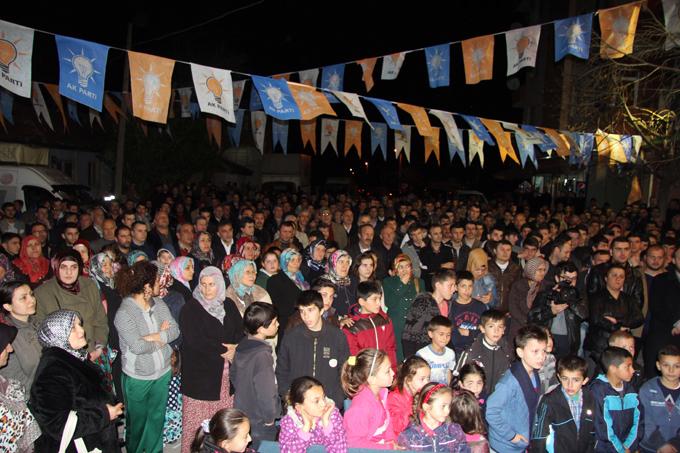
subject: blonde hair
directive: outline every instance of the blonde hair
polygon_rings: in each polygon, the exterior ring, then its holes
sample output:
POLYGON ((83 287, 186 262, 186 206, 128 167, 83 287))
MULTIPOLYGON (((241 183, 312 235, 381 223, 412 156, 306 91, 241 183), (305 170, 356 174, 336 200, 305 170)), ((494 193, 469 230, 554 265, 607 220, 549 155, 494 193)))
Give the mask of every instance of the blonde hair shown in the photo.
POLYGON ((489 258, 485 251, 480 248, 476 248, 471 250, 469 254, 466 270, 472 272, 476 268, 480 267, 482 265, 486 265, 488 269, 488 264, 489 258))
POLYGON ((341 385, 346 395, 352 398, 360 391, 361 387, 367 383, 369 376, 374 376, 380 367, 388 357, 384 351, 376 349, 368 348, 362 350, 355 356, 351 356, 343 365, 341 375, 341 385))

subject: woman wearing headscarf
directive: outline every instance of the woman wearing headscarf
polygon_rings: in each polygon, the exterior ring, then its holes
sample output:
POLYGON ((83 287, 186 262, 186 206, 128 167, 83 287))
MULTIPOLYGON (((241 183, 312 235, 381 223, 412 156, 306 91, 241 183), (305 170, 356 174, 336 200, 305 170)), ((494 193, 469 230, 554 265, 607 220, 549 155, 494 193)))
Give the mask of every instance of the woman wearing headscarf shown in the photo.
POLYGON ((124 297, 115 318, 115 325, 119 333, 123 368, 122 380, 126 406, 126 447, 129 452, 161 452, 163 447, 163 429, 168 393, 168 388, 171 377, 171 362, 172 349, 169 344, 179 336, 179 328, 166 305, 160 297, 158 270, 154 264, 144 261, 120 271, 116 278, 117 288, 124 297))
POLYGON ((6 367, 0 370, 0 375, 19 381, 26 391, 30 391, 42 350, 37 338, 37 330, 39 325, 33 316, 36 310, 36 300, 29 285, 23 282, 7 282, 0 286, 0 311, 4 315, 4 319, 7 324, 15 327, 18 333, 13 342, 14 353, 13 358, 6 367))
POLYGON ((2 373, 7 365, 17 360, 16 354, 12 354, 17 330, 14 326, 0 324, 0 419, 2 423, 0 431, 0 451, 9 453, 33 451, 33 443, 40 435, 40 430, 36 421, 26 405, 26 391, 24 386, 15 379, 4 377, 2 373))
POLYGON ((256 261, 260 254, 260 247, 258 243, 252 239, 244 236, 237 241, 236 246, 237 253, 242 257, 247 260, 256 261))
POLYGON ((272 303, 270 296, 266 290, 255 283, 257 275, 257 269, 255 263, 250 260, 243 259, 234 263, 228 271, 228 275, 230 284, 226 290, 226 297, 234 303, 242 316, 249 305, 257 301, 261 302, 272 303))
POLYGON ((193 279, 195 273, 194 260, 189 257, 177 257, 170 263, 170 272, 173 279, 174 280, 169 289, 178 292, 183 296, 185 303, 193 297, 191 286, 191 282, 193 279))
POLYGON ((17 269, 16 276, 18 280, 25 281, 34 289, 44 281, 48 279, 52 276, 52 271, 50 267, 50 261, 42 255, 42 248, 39 239, 31 235, 23 237, 19 257, 11 262, 17 269))
POLYGON ((404 328, 407 313, 414 299, 421 291, 425 291, 425 285, 423 280, 414 276, 412 263, 409 256, 402 253, 397 256, 392 264, 391 275, 383 280, 383 287, 385 303, 388 309, 390 319, 392 320, 394 329, 397 346, 397 360, 400 362, 404 360, 401 339, 404 328))
POLYGON ((198 284, 198 276, 202 270, 206 267, 215 265, 214 261, 215 259, 212 249, 212 237, 210 233, 204 231, 198 233, 195 239, 189 256, 194 259, 195 272, 193 280, 191 282, 191 287, 195 289, 198 284))
POLYGON ((528 320, 528 315, 539 292, 546 288, 550 284, 544 283, 544 278, 548 269, 548 262, 539 256, 526 261, 523 277, 516 281, 511 287, 508 301, 510 317, 511 317, 510 324, 508 331, 508 338, 512 341, 519 329, 527 324, 528 320))
POLYGON ((331 254, 328 260, 327 267, 327 273, 320 277, 334 284, 336 288, 333 306, 336 310, 338 317, 346 317, 349 313, 349 308, 356 303, 356 294, 352 289, 351 280, 349 276, 349 272, 352 262, 350 255, 345 250, 337 250, 331 254))
MULTIPOLYGON (((38 332, 38 339, 44 348, 30 394, 28 406, 35 417, 42 431, 42 435, 35 443, 35 451, 49 453, 58 452, 62 437, 70 412, 74 411, 78 417, 72 439, 82 439, 88 451, 97 448, 104 452, 119 452, 115 420, 123 413, 122 403, 117 402, 114 396, 105 389, 98 368, 88 360, 87 341, 78 313, 71 310, 57 310, 46 316, 38 332)), ((76 452, 74 441, 69 441, 67 452, 76 452)))
POLYGON ((15 275, 15 271, 7 256, 3 254, 0 254, 0 284, 7 282, 11 282, 17 279, 15 275))
POLYGON ((485 251, 479 247, 470 251, 467 264, 467 270, 473 274, 474 279, 473 292, 472 297, 484 303, 488 309, 496 308, 500 302, 497 289, 497 285, 495 279, 488 271, 488 264, 489 258, 485 251))
POLYGON ((132 267, 135 263, 142 261, 148 261, 149 259, 148 255, 143 251, 141 250, 133 250, 127 255, 127 259, 126 257, 128 267, 132 267))
POLYGON ((326 253, 326 241, 322 238, 316 240, 309 244, 305 251, 304 259, 301 267, 301 271, 306 281, 312 283, 319 277, 320 277, 325 273, 326 263, 325 255, 326 253))
POLYGON ((169 250, 165 248, 160 248, 162 249, 159 249, 156 255, 158 262, 164 265, 169 266, 170 264, 175 258, 174 254, 169 250))
POLYGON ((35 296, 38 303, 36 315, 36 320, 41 321, 52 312, 63 309, 73 310, 79 313, 87 336, 87 348, 93 361, 99 358, 107 344, 109 331, 107 317, 97 285, 89 278, 82 276, 82 263, 80 255, 75 250, 65 250, 56 254, 52 260, 52 268, 55 276, 44 283, 35 290, 35 296))
MULTIPOLYGON (((295 305, 298 297, 302 291, 309 289, 309 285, 305 280, 300 270, 302 259, 302 255, 295 248, 288 248, 281 253, 280 260, 281 271, 269 279, 267 283, 267 289, 272 301, 278 312, 278 319, 281 326, 287 325, 288 319, 296 310, 295 305)), ((285 329, 279 329, 278 334, 278 342, 280 343, 285 329)))
POLYGON ((226 289, 222 272, 214 266, 207 266, 198 277, 199 284, 194 291, 193 296, 183 307, 180 318, 180 328, 183 340, 181 345, 182 403, 182 432, 187 434, 182 437, 182 451, 190 451, 192 436, 188 433, 195 433, 203 420, 210 419, 217 410, 233 407, 233 398, 230 391, 229 369, 230 363, 233 359, 236 345, 243 336, 243 324, 241 316, 234 302, 226 299, 226 289))
POLYGON ((90 245, 89 241, 83 239, 79 239, 73 244, 73 249, 77 251, 80 255, 83 263, 82 275, 87 277, 89 273, 90 261, 93 255, 90 245))

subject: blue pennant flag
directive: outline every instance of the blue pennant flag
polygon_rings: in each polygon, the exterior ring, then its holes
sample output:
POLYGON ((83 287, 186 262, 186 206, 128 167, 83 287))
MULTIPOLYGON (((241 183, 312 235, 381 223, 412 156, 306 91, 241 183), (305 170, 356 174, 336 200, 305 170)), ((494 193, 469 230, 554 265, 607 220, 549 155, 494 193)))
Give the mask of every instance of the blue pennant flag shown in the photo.
POLYGON ((371 155, 373 156, 378 146, 380 146, 383 157, 386 162, 387 158, 387 126, 383 123, 371 123, 372 127, 371 134, 371 155))
POLYGON ((594 142, 594 134, 590 133, 565 132, 572 140, 576 146, 570 150, 570 154, 569 163, 573 165, 587 165, 590 160, 590 157, 592 153, 594 142))
POLYGON ((68 100, 67 103, 67 109, 70 119, 82 127, 82 125, 78 116, 78 112, 76 103, 72 101, 68 100))
POLYGON ((621 135, 621 143, 624 153, 627 162, 631 162, 633 153, 633 137, 629 135, 621 135))
MULTIPOLYGON (((344 79, 344 74, 345 64, 338 64, 336 65, 326 66, 322 68, 322 75, 321 88, 336 91, 343 91, 344 79)), ((335 103, 339 102, 336 97, 329 93, 325 93, 326 96, 331 103, 335 103)))
POLYGON ((542 140, 542 142, 537 144, 537 145, 542 152, 547 153, 558 148, 553 140, 546 134, 535 127, 530 125, 521 125, 521 128, 531 134, 535 137, 540 137, 542 140))
POLYGON ((277 143, 281 145, 284 155, 287 155, 288 131, 288 121, 273 120, 272 125, 272 140, 273 148, 275 148, 277 143))
POLYGON ((396 130, 404 130, 400 122, 399 122, 397 110, 391 102, 384 100, 375 98, 365 97, 364 99, 372 103, 379 111, 387 123, 390 128, 396 130))
POLYGON ((101 112, 103 103, 106 68, 107 59, 109 47, 100 44, 63 36, 55 35, 58 53, 60 70, 59 93, 68 98, 101 112))
POLYGON ((467 167, 466 157, 465 150, 458 147, 451 140, 447 138, 449 155, 450 157, 450 161, 452 162, 454 157, 457 156, 459 157, 464 167, 467 167))
POLYGON ((516 132, 515 139, 517 144, 521 162, 523 168, 527 167, 526 166, 527 159, 531 159, 532 162, 535 168, 538 169, 537 159, 535 153, 534 144, 531 140, 527 140, 522 134, 516 132))
POLYGON ((426 60, 430 87, 433 88, 449 86, 450 66, 450 43, 440 45, 431 47, 425 49, 426 60))
POLYGON ((249 106, 249 110, 252 111, 259 111, 264 110, 264 108, 259 94, 254 85, 253 86, 253 87, 250 94, 249 106))
POLYGON ((0 89, 0 106, 3 115, 6 120, 12 125, 14 125, 13 114, 13 108, 14 98, 12 94, 8 91, 4 89, 0 89))
POLYGON ((280 120, 301 119, 301 114, 299 108, 285 80, 256 76, 252 76, 253 82, 260 96, 265 112, 269 115, 280 120))
POLYGON ((238 148, 240 145, 240 140, 243 123, 244 115, 244 110, 235 110, 235 125, 227 125, 228 132, 234 147, 238 148))
POLYGON ((584 59, 588 59, 591 39, 592 21, 592 13, 555 21, 554 25, 555 43, 555 61, 559 61, 568 54, 584 59))
POLYGON ((482 140, 487 144, 491 146, 495 146, 495 142, 484 125, 477 116, 464 115, 460 115, 470 126, 475 134, 482 140))

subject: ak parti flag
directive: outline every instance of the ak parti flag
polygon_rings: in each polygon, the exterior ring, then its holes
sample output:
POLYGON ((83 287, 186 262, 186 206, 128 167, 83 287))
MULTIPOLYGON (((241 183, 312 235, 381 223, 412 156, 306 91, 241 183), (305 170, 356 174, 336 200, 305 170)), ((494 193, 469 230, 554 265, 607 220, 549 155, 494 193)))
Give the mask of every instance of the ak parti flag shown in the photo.
POLYGON ((509 157, 518 164, 520 163, 514 148, 512 147, 511 133, 504 130, 498 121, 480 118, 480 120, 494 137, 499 148, 500 155, 502 162, 505 162, 507 156, 509 157))
POLYGON ((22 97, 31 98, 31 68, 33 49, 34 30, 18 25, 0 20, 0 86, 22 97))
POLYGON ((306 120, 300 121, 301 136, 303 145, 303 147, 309 143, 313 151, 316 155, 317 150, 316 145, 316 120, 312 119, 313 120, 306 120))
POLYGON ((373 58, 369 58, 356 61, 361 67, 363 72, 362 79, 365 83, 366 91, 368 92, 374 87, 373 72, 377 61, 377 57, 373 58))
POLYGON ((568 158, 570 155, 570 147, 569 143, 561 133, 554 129, 548 128, 542 128, 544 131, 556 145, 556 151, 558 155, 564 159, 568 158))
POLYGON ((425 163, 427 163, 430 155, 434 154, 436 158, 438 164, 441 165, 440 158, 440 148, 439 127, 432 127, 433 134, 425 137, 424 136, 425 156, 425 163))
POLYGON ((344 156, 348 156, 347 155, 352 146, 354 146, 357 152, 358 157, 361 158, 362 146, 361 134, 362 132, 363 122, 355 120, 345 120, 345 128, 344 151, 344 156))
POLYGON ((171 93, 171 82, 175 61, 173 60, 146 54, 128 51, 131 85, 133 115, 144 120, 165 124, 167 120, 168 110, 171 93))
POLYGON ((483 80, 492 80, 493 70, 494 35, 487 35, 462 41, 462 46, 464 61, 466 84, 475 84, 483 80))
POLYGON ((434 132, 426 112, 424 108, 417 106, 408 104, 400 103, 396 103, 400 108, 410 114, 413 120, 420 135, 426 137, 431 136, 434 132))
POLYGON ((601 10, 598 11, 601 33, 601 42, 600 55, 604 58, 620 58, 633 52, 633 45, 641 3, 639 2, 601 10))
POLYGON ((292 95, 295 102, 299 108, 302 120, 308 120, 324 114, 336 116, 336 114, 325 96, 315 88, 310 86, 296 83, 288 82, 288 87, 292 95))

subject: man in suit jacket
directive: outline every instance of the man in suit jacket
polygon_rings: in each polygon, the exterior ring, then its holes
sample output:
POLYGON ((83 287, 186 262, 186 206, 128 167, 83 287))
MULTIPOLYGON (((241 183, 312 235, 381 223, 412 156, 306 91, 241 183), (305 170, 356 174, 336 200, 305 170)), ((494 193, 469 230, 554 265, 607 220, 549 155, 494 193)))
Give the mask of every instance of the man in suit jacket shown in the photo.
POLYGON ((339 247, 346 250, 349 244, 354 241, 354 236, 356 232, 356 227, 354 224, 354 213, 349 209, 345 209, 342 214, 341 219, 341 223, 332 223, 333 235, 333 239, 337 242, 339 247))
POLYGON ((353 242, 350 246, 345 248, 354 262, 358 257, 360 255, 365 252, 373 250, 374 229, 370 224, 366 224, 359 227, 358 234, 358 241, 353 242))
POLYGON ((213 239, 212 248, 215 260, 215 265, 220 268, 223 261, 226 256, 237 253, 236 247, 236 243, 234 239, 234 232, 232 222, 224 217, 223 220, 218 224, 217 234, 213 239))

